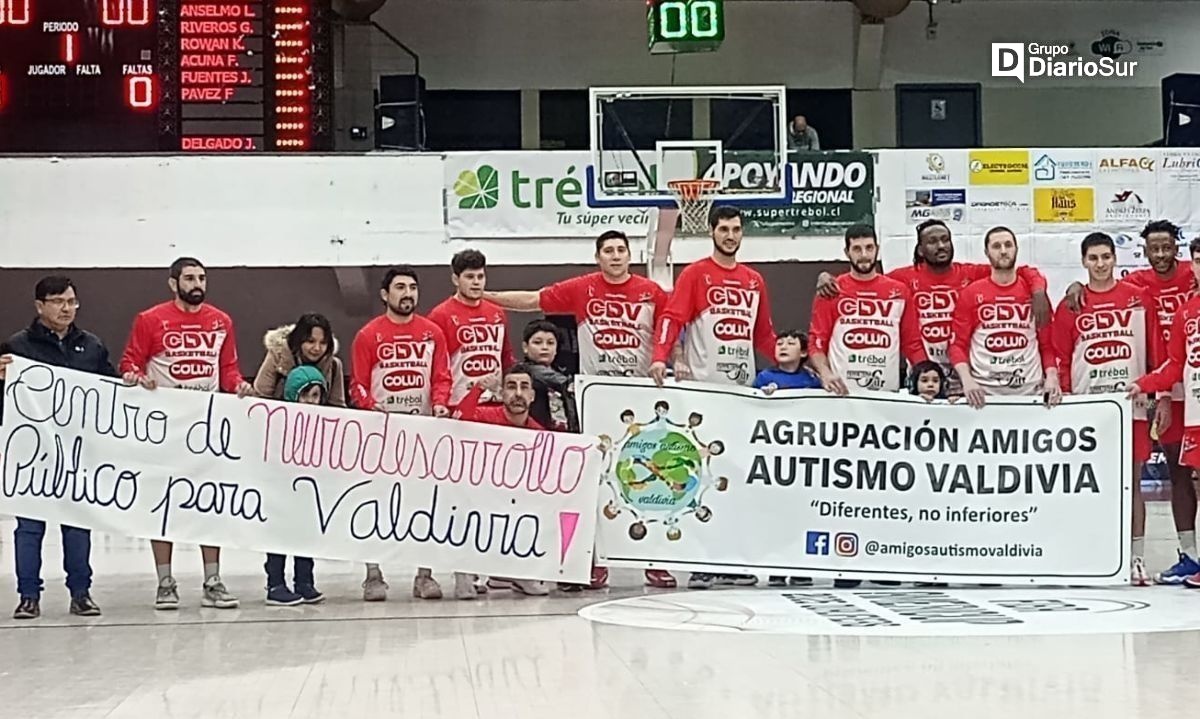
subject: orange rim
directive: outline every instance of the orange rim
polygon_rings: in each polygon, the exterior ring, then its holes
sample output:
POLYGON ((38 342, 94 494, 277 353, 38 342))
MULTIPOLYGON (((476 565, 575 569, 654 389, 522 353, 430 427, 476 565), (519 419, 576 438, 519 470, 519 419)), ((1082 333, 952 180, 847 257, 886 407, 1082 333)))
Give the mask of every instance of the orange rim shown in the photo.
POLYGON ((690 180, 674 180, 667 183, 669 188, 678 193, 681 198, 686 201, 693 201, 699 199, 706 191, 710 192, 718 188, 720 183, 718 181, 705 179, 692 179, 690 180))

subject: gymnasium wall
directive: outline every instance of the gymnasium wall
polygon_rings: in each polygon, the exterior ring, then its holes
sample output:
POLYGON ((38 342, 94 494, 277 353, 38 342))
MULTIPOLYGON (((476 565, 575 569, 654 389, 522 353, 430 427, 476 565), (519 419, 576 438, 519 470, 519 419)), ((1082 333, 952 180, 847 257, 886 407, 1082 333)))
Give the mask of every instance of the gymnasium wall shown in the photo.
MULTIPOLYGON (((854 139, 857 147, 894 147, 894 84, 899 83, 976 82, 983 84, 984 145, 1082 145, 1137 146, 1159 138, 1159 82, 1162 76, 1200 69, 1200 48, 1190 36, 1200 24, 1200 2, 1107 2, 992 0, 965 0, 961 3, 941 2, 934 9, 937 39, 926 39, 927 5, 919 1, 885 24, 880 84, 855 89, 854 139), (1132 79, 1060 78, 1025 82, 990 77, 989 45, 991 41, 1073 43, 1089 58, 1091 46, 1107 30, 1117 30, 1122 39, 1162 43, 1151 50, 1123 57, 1140 62, 1132 79)), ((602 84, 647 85, 676 84, 784 84, 796 88, 853 88, 858 16, 851 2, 726 0, 727 38, 719 52, 676 57, 650 56, 646 50, 645 3, 639 0, 391 0, 375 18, 420 54, 429 89, 579 89, 602 84)), ((372 49, 377 73, 408 72, 401 57, 378 37, 372 49)))

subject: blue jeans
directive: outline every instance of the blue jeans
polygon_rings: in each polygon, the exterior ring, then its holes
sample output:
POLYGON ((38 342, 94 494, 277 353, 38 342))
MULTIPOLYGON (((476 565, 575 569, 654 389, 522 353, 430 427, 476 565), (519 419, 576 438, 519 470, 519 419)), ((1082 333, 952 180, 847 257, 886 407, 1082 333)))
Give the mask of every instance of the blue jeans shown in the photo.
MULTIPOLYGON (((268 554, 264 568, 267 574, 268 582, 268 588, 286 584, 285 573, 286 556, 279 554, 268 554)), ((294 584, 311 586, 315 585, 314 576, 314 562, 312 558, 300 557, 294 557, 294 584)))
MULTIPOLYGON (((18 594, 23 598, 39 599, 43 588, 41 576, 42 558, 42 546, 46 528, 45 521, 17 517, 17 527, 14 533, 18 594)), ((64 525, 61 527, 63 546, 63 566, 66 573, 66 585, 72 597, 77 597, 88 593, 91 586, 92 570, 89 563, 90 555, 90 531, 64 525)))

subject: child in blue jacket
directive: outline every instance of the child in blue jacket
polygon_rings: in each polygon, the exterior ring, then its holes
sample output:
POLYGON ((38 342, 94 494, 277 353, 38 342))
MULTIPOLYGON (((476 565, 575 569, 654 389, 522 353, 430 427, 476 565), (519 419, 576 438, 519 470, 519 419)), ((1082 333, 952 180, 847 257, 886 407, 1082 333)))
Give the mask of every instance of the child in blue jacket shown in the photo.
POLYGON ((775 350, 776 367, 759 371, 752 386, 769 395, 779 389, 818 389, 822 387, 820 380, 805 364, 807 357, 807 336, 798 330, 788 330, 777 335, 775 350))

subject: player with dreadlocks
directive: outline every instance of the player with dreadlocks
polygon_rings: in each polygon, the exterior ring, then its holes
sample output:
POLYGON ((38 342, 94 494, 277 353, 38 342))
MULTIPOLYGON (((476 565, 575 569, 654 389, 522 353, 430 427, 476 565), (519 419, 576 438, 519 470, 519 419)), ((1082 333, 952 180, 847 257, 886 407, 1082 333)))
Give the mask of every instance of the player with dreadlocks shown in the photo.
MULTIPOLYGON (((887 276, 903 283, 913 295, 922 336, 929 359, 942 366, 948 379, 947 391, 950 396, 961 394, 961 382, 950 365, 948 351, 953 319, 959 292, 970 283, 990 276, 991 268, 989 264, 955 262, 952 233, 942 220, 930 219, 917 226, 913 266, 894 268, 887 276)), ((1052 309, 1046 294, 1046 279, 1040 272, 1029 266, 1018 267, 1017 275, 1033 289, 1033 308, 1038 327, 1046 326, 1052 318, 1052 309)), ((817 283, 817 295, 825 297, 836 297, 840 292, 834 277, 828 273, 820 273, 817 283)))

